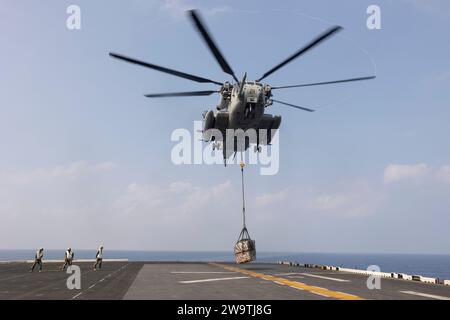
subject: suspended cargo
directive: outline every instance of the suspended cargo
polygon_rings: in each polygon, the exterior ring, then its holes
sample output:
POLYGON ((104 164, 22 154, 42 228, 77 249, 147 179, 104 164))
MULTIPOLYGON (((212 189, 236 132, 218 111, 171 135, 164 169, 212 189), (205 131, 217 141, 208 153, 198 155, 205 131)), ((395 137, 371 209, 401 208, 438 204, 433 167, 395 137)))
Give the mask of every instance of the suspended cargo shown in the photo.
POLYGON ((246 227, 244 227, 240 234, 237 242, 234 249, 236 263, 239 264, 247 263, 256 260, 256 251, 255 240, 251 239, 246 227))

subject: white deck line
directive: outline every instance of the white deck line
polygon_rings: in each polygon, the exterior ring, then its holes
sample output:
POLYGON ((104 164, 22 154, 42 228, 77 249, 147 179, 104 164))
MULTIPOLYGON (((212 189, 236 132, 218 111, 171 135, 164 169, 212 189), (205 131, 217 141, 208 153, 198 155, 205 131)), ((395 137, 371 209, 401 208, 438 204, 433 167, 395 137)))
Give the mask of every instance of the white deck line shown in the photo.
POLYGON ((179 282, 179 283, 186 284, 197 283, 208 282, 219 281, 232 280, 243 279, 247 279, 251 277, 243 276, 241 277, 236 277, 220 278, 204 279, 198 280, 180 281, 179 282))
POLYGON ((323 276, 312 274, 305 273, 301 273, 301 275, 317 278, 329 280, 333 281, 342 282, 350 282, 350 280, 335 278, 323 276))
POLYGON ((400 291, 401 293, 413 295, 418 296, 435 299, 440 300, 450 300, 450 297, 448 297, 436 295, 424 293, 413 291, 400 291))
POLYGON ((106 279, 110 277, 112 275, 118 272, 119 272, 128 266, 128 263, 120 268, 112 272, 103 278, 93 284, 87 289, 80 292, 71 298, 71 300, 73 300, 77 298, 81 295, 87 291, 92 289, 93 288, 98 284, 102 282, 106 279))
POLYGON ((234 273, 236 272, 226 271, 172 271, 171 274, 221 274, 225 273, 226 274, 234 273))
POLYGON ((294 273, 290 272, 292 273, 278 273, 273 275, 276 276, 283 276, 296 275, 300 275, 303 273, 294 273))

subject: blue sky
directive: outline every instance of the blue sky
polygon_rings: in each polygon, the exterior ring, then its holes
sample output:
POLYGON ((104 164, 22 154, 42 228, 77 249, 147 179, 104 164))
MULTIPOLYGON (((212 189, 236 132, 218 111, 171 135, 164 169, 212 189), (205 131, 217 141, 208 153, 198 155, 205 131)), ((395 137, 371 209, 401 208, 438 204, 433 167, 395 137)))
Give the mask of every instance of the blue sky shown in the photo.
POLYGON ((111 59, 107 52, 114 51, 162 65, 222 81, 231 79, 222 72, 185 16, 184 11, 193 7, 200 10, 225 56, 239 77, 246 71, 250 79, 256 78, 330 26, 338 23, 345 31, 266 79, 271 85, 286 85, 376 74, 375 81, 322 87, 281 90, 275 93, 277 99, 317 109, 313 114, 275 105, 267 112, 283 115, 280 137, 280 172, 274 176, 259 176, 257 166, 247 167, 248 227, 262 251, 369 252, 415 252, 450 253, 450 170, 449 125, 450 43, 443 40, 450 28, 450 5, 447 1, 431 0, 376 1, 381 8, 382 30, 368 30, 366 8, 374 1, 244 1, 178 1, 43 1, 9 1, 0 7, 1 64, 0 93, 0 248, 68 247, 90 248, 102 243, 108 248, 166 250, 230 250, 241 227, 239 169, 234 166, 175 166, 170 162, 171 132, 178 127, 193 130, 193 120, 200 120, 202 111, 214 108, 218 97, 148 100, 143 93, 211 89, 213 85, 197 84, 111 59), (68 30, 66 9, 72 3, 81 7, 81 30, 68 30))

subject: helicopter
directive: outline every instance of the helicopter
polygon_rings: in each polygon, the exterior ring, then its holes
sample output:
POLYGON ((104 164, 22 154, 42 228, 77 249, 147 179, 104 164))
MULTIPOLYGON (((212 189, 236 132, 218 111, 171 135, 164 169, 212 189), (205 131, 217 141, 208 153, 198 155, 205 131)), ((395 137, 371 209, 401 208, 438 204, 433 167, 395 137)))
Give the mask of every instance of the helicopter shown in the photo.
POLYGON ((344 28, 340 26, 334 26, 326 30, 290 56, 264 73, 261 77, 255 80, 249 81, 245 72, 241 80, 239 80, 221 52, 202 19, 198 11, 190 9, 187 13, 195 28, 218 63, 223 72, 231 76, 234 81, 228 81, 222 82, 168 68, 129 57, 121 54, 110 52, 111 57, 185 79, 200 83, 208 83, 219 85, 220 89, 196 91, 157 93, 145 94, 146 98, 188 97, 193 96, 208 96, 216 93, 220 95, 220 99, 215 111, 211 110, 203 112, 203 142, 213 142, 213 149, 222 149, 224 165, 233 152, 236 156, 237 151, 246 151, 251 144, 255 144, 255 152, 261 152, 261 145, 270 145, 273 137, 281 125, 281 116, 265 113, 266 109, 275 103, 313 113, 315 110, 297 105, 273 99, 273 90, 314 86, 342 83, 375 79, 377 76, 369 76, 321 82, 280 86, 274 86, 260 82, 265 79, 294 60, 298 58, 321 43, 335 35, 344 28), (226 142, 229 131, 234 132, 239 129, 245 131, 252 129, 266 132, 263 140, 257 134, 256 141, 245 140, 243 144, 233 143, 230 148, 226 142))

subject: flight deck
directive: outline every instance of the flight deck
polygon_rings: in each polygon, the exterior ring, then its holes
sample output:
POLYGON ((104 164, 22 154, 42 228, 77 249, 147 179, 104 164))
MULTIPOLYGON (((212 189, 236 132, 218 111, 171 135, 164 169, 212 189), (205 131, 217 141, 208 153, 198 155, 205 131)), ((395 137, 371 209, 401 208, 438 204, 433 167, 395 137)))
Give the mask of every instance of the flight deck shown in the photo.
POLYGON ((102 269, 98 271, 92 270, 92 263, 85 262, 73 263, 81 268, 81 289, 68 289, 66 283, 70 274, 59 270, 60 263, 45 263, 43 272, 29 273, 30 264, 23 262, 0 263, 0 299, 40 299, 79 300, 83 299, 170 300, 174 299, 187 300, 205 299, 210 300, 316 300, 327 299, 348 300, 387 299, 391 300, 408 299, 450 300, 450 286, 397 279, 381 278, 381 289, 368 289, 367 284, 368 276, 339 271, 323 270, 290 265, 257 263, 238 265, 229 263, 157 262, 122 262, 105 262, 102 269))

